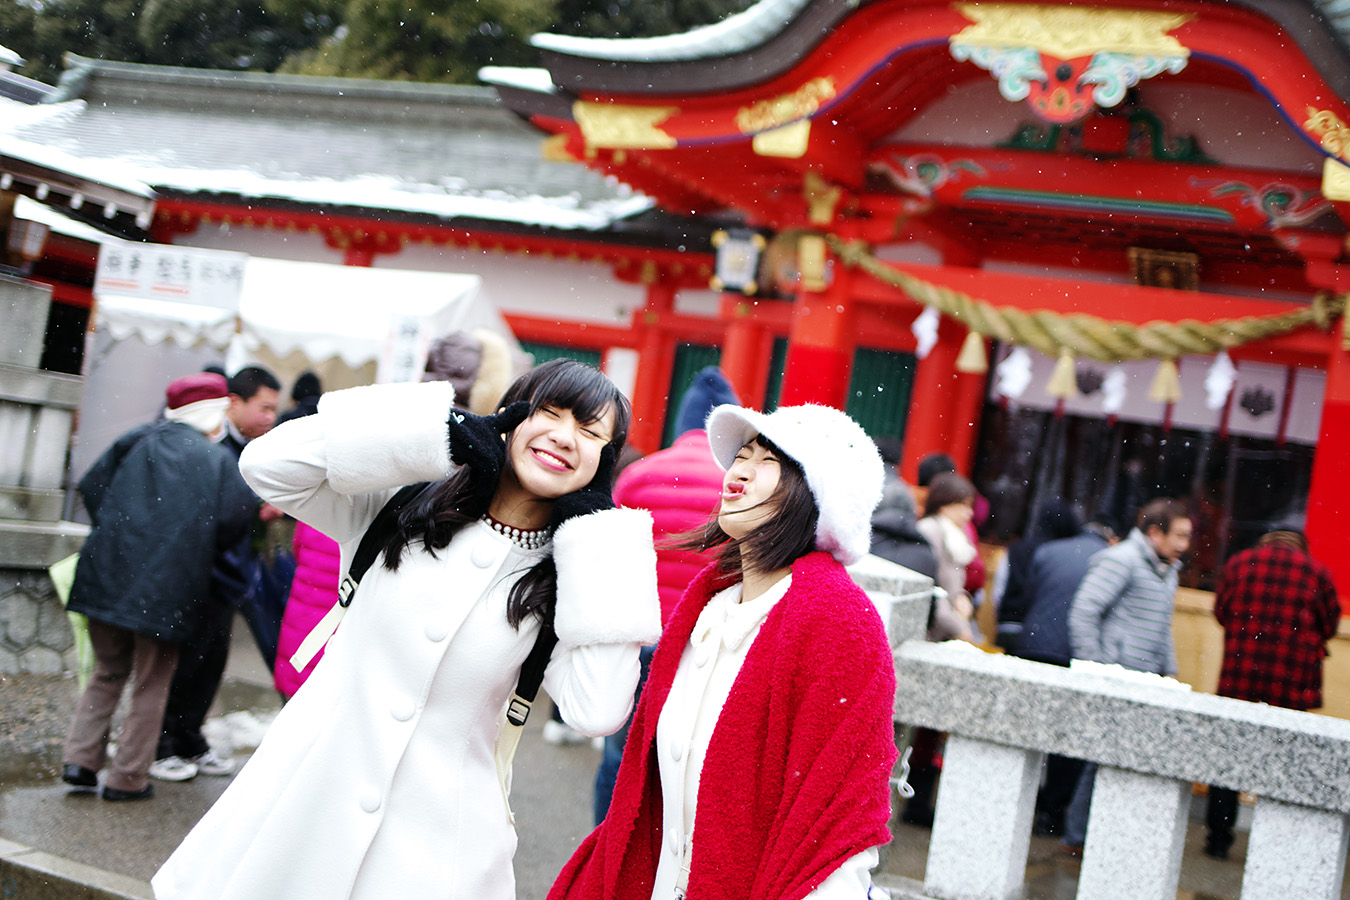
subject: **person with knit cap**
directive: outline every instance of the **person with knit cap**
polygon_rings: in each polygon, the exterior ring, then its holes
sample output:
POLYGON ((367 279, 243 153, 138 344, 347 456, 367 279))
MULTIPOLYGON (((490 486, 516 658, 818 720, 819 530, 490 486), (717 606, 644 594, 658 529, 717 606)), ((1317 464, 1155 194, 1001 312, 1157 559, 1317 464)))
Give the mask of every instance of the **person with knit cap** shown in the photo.
POLYGON ((166 409, 162 420, 124 434, 97 460, 78 486, 93 525, 77 566, 67 609, 87 615, 96 662, 95 672, 78 703, 63 750, 63 781, 82 791, 98 787, 98 773, 109 763, 107 746, 112 717, 128 681, 134 676, 131 706, 119 739, 119 750, 104 779, 102 798, 114 801, 146 799, 154 792, 148 780, 181 641, 189 634, 209 597, 212 563, 219 549, 244 537, 257 505, 232 456, 211 439, 222 431, 229 402, 225 378, 210 372, 173 380, 166 390, 166 409))
POLYGON ((717 550, 716 558, 692 583, 665 625, 634 720, 608 814, 567 863, 548 895, 549 900, 788 900, 866 897, 878 847, 888 841, 890 774, 896 757, 892 720, 895 677, 890 646, 876 608, 843 568, 868 553, 870 515, 880 499, 884 469, 871 438, 844 413, 821 405, 783 407, 769 415, 733 406, 718 406, 706 425, 713 456, 725 471, 719 510, 692 545, 717 550))
POLYGON ((274 427, 296 418, 300 418, 317 413, 318 402, 322 394, 322 384, 316 373, 307 370, 298 376, 291 390, 292 407, 277 417, 274 427))
MULTIPOLYGON (((703 426, 710 412, 719 405, 739 403, 734 391, 723 372, 714 365, 699 371, 681 399, 676 416, 676 438, 670 447, 632 463, 616 480, 614 500, 621 507, 645 509, 652 513, 657 550, 657 575, 663 625, 668 620, 684 590, 710 560, 707 554, 675 546, 671 538, 691 532, 704 524, 720 505, 723 471, 711 453, 703 426)), ((605 739, 604 754, 597 772, 594 793, 595 824, 602 822, 608 808, 627 735, 626 727, 605 739)), ((652 648, 643 648, 644 673, 651 656, 652 648)))
POLYGON ((448 381, 384 384, 326 393, 315 416, 297 419, 249 444, 240 462, 245 478, 267 501, 339 541, 343 561, 351 561, 376 519, 379 551, 349 600, 308 636, 292 663, 303 671, 313 650, 327 641, 324 657, 276 719, 246 766, 151 880, 157 900, 376 900, 433 897, 443 900, 514 900, 517 838, 508 796, 520 705, 513 697, 528 657, 541 646, 542 685, 572 725, 592 737, 615 731, 629 715, 639 672, 638 649, 660 635, 650 514, 613 507, 612 470, 627 433, 631 410, 625 397, 599 370, 574 360, 554 358, 515 380, 490 416, 457 409, 448 381), (398 494, 406 503, 380 517, 398 494))

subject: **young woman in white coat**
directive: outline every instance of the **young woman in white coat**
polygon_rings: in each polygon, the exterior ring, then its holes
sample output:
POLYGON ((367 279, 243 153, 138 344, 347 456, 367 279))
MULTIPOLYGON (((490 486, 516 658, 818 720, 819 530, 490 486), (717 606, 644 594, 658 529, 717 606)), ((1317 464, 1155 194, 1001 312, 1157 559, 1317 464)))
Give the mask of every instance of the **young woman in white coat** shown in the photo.
POLYGON ((890 648, 876 608, 843 568, 868 552, 870 516, 880 497, 884 469, 871 438, 842 412, 821 406, 783 407, 769 415, 732 406, 719 406, 706 422, 712 454, 725 471, 720 509, 694 545, 719 548, 717 561, 694 579, 667 622, 633 721, 608 815, 565 867, 549 895, 550 900, 796 900, 865 900, 879 844, 887 843, 891 768, 896 756, 892 719, 895 678, 890 648))
POLYGON ((339 541, 345 571, 364 532, 397 488, 431 482, 399 515, 396 531, 366 575, 314 673, 279 715, 256 754, 151 882, 159 900, 314 900, 414 898, 513 900, 516 837, 507 800, 510 770, 498 767, 505 709, 542 622, 552 622, 558 639, 547 666, 543 685, 571 725, 590 736, 614 732, 629 714, 639 672, 638 649, 656 638, 660 629, 649 513, 612 508, 609 479, 631 417, 626 400, 599 371, 572 360, 554 360, 519 378, 505 394, 501 413, 483 418, 452 409, 453 391, 448 382, 378 386, 326 394, 316 415, 295 420, 250 443, 240 462, 244 477, 263 498, 339 541))

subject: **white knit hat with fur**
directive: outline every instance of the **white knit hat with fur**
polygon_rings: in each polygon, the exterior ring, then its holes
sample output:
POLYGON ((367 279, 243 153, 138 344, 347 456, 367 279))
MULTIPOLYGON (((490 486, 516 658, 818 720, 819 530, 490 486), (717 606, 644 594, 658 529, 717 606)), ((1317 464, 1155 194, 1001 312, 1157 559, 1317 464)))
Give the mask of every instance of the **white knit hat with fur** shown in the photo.
POLYGON ((706 427, 712 452, 720 467, 728 470, 741 447, 757 435, 765 436, 800 465, 820 513, 816 534, 816 548, 830 553, 847 566, 867 555, 870 545, 870 517, 881 499, 885 467, 874 443, 860 425, 843 412, 830 407, 810 404, 780 408, 770 415, 732 405, 720 405, 709 414, 706 427))

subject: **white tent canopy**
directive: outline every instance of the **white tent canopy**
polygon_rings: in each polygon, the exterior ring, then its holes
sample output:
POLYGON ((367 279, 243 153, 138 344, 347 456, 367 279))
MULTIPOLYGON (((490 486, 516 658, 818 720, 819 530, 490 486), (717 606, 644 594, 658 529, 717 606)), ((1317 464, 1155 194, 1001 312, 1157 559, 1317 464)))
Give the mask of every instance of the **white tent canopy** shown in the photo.
POLYGON ((489 329, 501 335, 520 361, 526 360, 499 311, 483 293, 479 276, 299 262, 218 254, 243 264, 242 284, 234 291, 191 291, 192 303, 132 296, 95 288, 95 325, 86 354, 85 394, 70 466, 77 480, 107 447, 126 430, 159 416, 167 383, 215 362, 231 372, 247 364, 260 364, 272 369, 283 382, 282 407, 286 408, 290 380, 306 368, 318 372, 326 390, 379 380, 405 380, 419 377, 430 341, 456 330, 489 329))
POLYGON ((460 329, 486 328, 508 333, 499 313, 486 301, 478 302, 481 286, 479 276, 333 265, 249 257, 237 309, 113 294, 98 295, 96 325, 120 342, 134 335, 151 346, 169 340, 187 348, 202 342, 222 352, 239 336, 244 354, 265 347, 279 358, 298 351, 315 365, 336 356, 353 369, 378 360, 386 353, 394 323, 409 318, 418 320, 432 337, 460 329))

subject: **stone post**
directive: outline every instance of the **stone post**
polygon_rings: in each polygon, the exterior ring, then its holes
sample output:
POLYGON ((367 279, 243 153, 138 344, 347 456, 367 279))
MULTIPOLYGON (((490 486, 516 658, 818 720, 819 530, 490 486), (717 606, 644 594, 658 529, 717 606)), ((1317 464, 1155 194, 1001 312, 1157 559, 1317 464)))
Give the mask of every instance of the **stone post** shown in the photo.
POLYGON ((1316 809, 1260 797, 1254 811, 1243 878, 1241 900, 1284 900, 1295 897, 1305 900, 1335 900, 1340 897, 1350 830, 1347 815, 1338 812, 1316 809))
POLYGON ((924 887, 927 894, 946 900, 1003 900, 1022 895, 1042 753, 964 737, 953 733, 947 740, 924 887))

